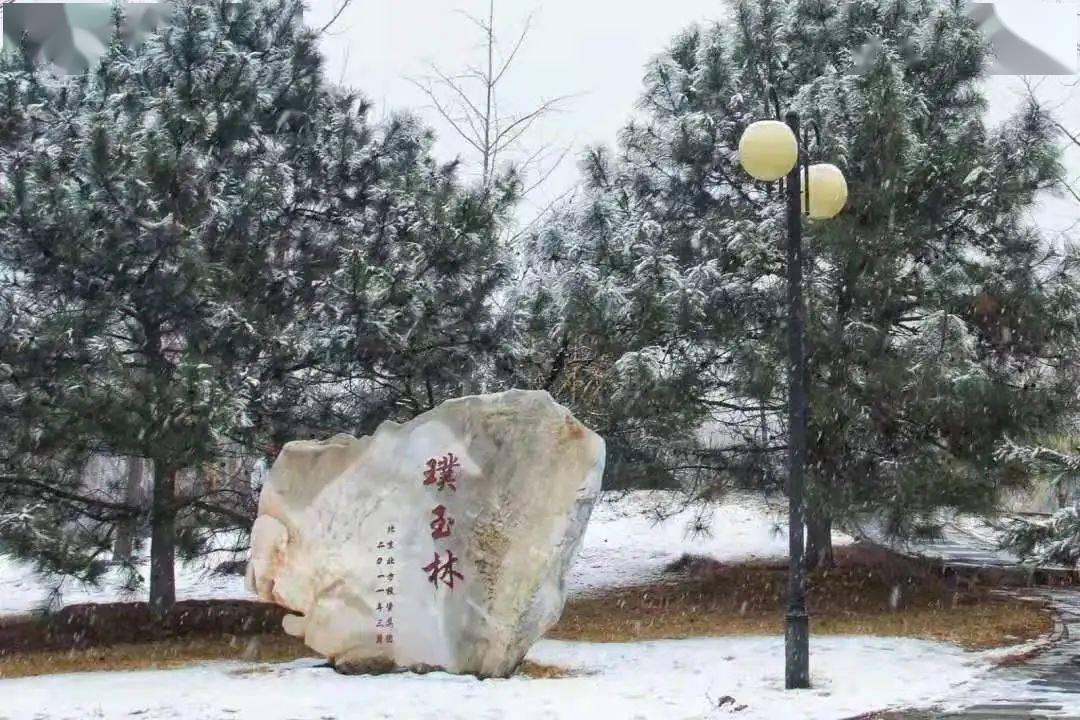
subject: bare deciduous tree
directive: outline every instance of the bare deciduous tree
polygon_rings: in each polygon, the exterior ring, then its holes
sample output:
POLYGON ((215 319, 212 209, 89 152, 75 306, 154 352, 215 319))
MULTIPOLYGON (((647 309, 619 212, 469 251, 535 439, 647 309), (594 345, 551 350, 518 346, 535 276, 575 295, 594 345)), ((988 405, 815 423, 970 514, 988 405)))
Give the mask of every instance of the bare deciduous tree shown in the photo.
MULTIPOLYGON (((1062 83, 1062 88, 1070 88, 1066 91, 1067 99, 1048 105, 1040 91, 1048 78, 1045 77, 1036 82, 1029 78, 1024 78, 1023 82, 1028 100, 1046 111, 1050 121, 1065 142, 1075 147, 1075 151, 1080 151, 1080 126, 1071 126, 1067 124, 1072 122, 1068 112, 1063 110, 1073 95, 1080 87, 1080 81, 1067 81, 1062 83)), ((1060 184, 1064 191, 1080 204, 1080 176, 1075 177, 1065 177, 1060 184)))
MULTIPOLYGON (((1063 136, 1073 145, 1080 149, 1080 131, 1076 130, 1072 130, 1056 119, 1052 121, 1054 125, 1063 136)), ((1072 179, 1067 179, 1063 184, 1066 191, 1075 199, 1080 203, 1080 177, 1072 179)))
POLYGON ((410 79, 430 100, 438 113, 477 154, 481 183, 486 188, 491 187, 500 162, 514 155, 517 170, 529 179, 523 191, 525 195, 547 179, 569 152, 569 148, 545 143, 529 146, 528 137, 542 119, 561 108, 571 96, 565 95, 543 100, 528 110, 515 112, 500 108, 501 91, 529 35, 535 13, 529 15, 515 41, 505 51, 501 49, 495 21, 495 0, 490 0, 486 17, 481 18, 466 12, 460 11, 479 31, 484 58, 479 65, 470 65, 459 71, 447 71, 432 62, 427 76, 410 79))
MULTIPOLYGON (((125 504, 135 507, 144 507, 146 503, 144 481, 145 459, 136 457, 127 457, 126 462, 126 469, 123 498, 125 504)), ((124 563, 132 563, 136 535, 139 531, 139 515, 132 515, 117 524, 117 528, 113 550, 114 559, 124 563)))

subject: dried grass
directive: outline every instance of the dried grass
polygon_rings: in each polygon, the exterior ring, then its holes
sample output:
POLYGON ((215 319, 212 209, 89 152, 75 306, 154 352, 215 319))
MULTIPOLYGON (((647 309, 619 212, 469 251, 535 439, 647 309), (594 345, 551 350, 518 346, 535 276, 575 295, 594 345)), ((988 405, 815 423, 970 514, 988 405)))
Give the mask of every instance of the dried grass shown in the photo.
MULTIPOLYGON (((929 565, 874 549, 858 548, 842 551, 834 568, 811 576, 807 586, 812 633, 830 635, 876 635, 949 641, 970 649, 1003 647, 1039 637, 1051 631, 1051 616, 1039 604, 991 596, 990 587, 957 592, 929 565)), ((549 636, 556 639, 613 642, 704 636, 782 634, 787 595, 787 569, 778 564, 749 564, 729 566, 693 558, 684 558, 674 565, 670 581, 621 589, 571 601, 549 636)))
MULTIPOLYGON (((808 604, 811 615, 811 632, 820 635, 871 635, 909 637, 948 641, 972 650, 1008 646, 1046 635, 1051 629, 1050 615, 1038 604, 993 596, 990 587, 955 590, 933 566, 875 549, 852 548, 841 551, 835 568, 812 575, 808 584, 808 604)), ((572 599, 548 637, 565 640, 615 642, 706 636, 782 634, 786 597, 786 569, 780 564, 744 564, 727 566, 701 558, 685 558, 673 566, 665 582, 608 591, 603 594, 572 599)), ((97 631, 92 648, 56 649, 57 638, 38 637, 38 631, 20 633, 9 618, 7 634, 47 644, 0 648, 0 677, 8 678, 55 673, 170 668, 210 661, 235 660, 275 664, 313 655, 299 640, 259 627, 249 634, 224 630, 244 618, 244 609, 233 602, 225 614, 208 605, 197 623, 181 624, 173 631, 196 634, 137 643, 127 642, 128 633, 111 613, 92 623, 97 631), (109 642, 104 630, 117 626, 118 642, 109 642)), ((525 661, 517 674, 540 679, 570 677, 567 669, 525 661)), ((33 631, 39 621, 20 619, 33 631)), ((115 607, 109 613, 130 612, 115 607)), ((250 672, 268 671, 255 666, 250 672)))
POLYGON ((526 660, 521 663, 515 674, 535 679, 561 679, 575 676, 575 673, 567 669, 557 666, 547 665, 526 660))
POLYGON ((0 678, 13 678, 49 674, 98 671, 119 671, 174 668, 209 661, 241 661, 271 663, 285 662, 312 655, 312 651, 296 639, 283 635, 259 635, 250 637, 237 637, 214 639, 201 638, 156 641, 151 643, 128 644, 63 651, 48 651, 19 653, 0 658, 0 678))

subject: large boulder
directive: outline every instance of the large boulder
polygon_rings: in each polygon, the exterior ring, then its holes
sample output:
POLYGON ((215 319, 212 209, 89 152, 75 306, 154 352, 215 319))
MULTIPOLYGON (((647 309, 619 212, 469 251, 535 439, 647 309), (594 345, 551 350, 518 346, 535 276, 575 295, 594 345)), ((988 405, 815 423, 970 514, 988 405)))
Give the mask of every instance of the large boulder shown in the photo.
POLYGON ((386 422, 370 437, 339 435, 322 442, 290 442, 279 455, 259 498, 259 514, 252 531, 248 584, 263 600, 275 602, 299 613, 285 617, 284 628, 346 672, 443 669, 449 672, 504 677, 512 673, 531 645, 557 621, 566 599, 565 574, 575 555, 600 488, 605 459, 605 443, 544 392, 516 391, 451 400, 405 424, 386 422))

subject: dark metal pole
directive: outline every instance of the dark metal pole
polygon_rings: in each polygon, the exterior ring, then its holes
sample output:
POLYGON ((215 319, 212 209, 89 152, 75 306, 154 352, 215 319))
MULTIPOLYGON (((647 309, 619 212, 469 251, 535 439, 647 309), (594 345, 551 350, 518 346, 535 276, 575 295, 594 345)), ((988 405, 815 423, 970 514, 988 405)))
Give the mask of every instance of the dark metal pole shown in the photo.
MULTIPOLYGON (((804 534, 804 468, 806 463, 808 402, 806 384, 806 361, 804 331, 806 311, 803 293, 802 214, 801 199, 802 171, 804 160, 801 147, 798 162, 787 178, 787 253, 786 257, 789 373, 788 491, 789 499, 789 606, 786 618, 785 649, 785 684, 788 689, 809 688, 809 621, 805 603, 804 534)), ((800 138, 799 115, 794 112, 788 112, 785 119, 796 138, 800 138)))

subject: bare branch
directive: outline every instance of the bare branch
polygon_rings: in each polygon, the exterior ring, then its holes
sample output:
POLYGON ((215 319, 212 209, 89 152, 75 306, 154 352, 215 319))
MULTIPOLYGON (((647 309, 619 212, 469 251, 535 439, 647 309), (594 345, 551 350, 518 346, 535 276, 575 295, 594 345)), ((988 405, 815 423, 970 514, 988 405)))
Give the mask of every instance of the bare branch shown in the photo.
POLYGON ((510 238, 509 243, 513 244, 528 233, 547 215, 569 198, 575 195, 581 187, 579 183, 562 192, 541 209, 533 218, 515 233, 510 238))
POLYGON ((535 10, 527 17, 520 35, 517 41, 500 69, 492 80, 492 84, 498 84, 504 75, 511 66, 518 53, 523 46, 528 35, 531 29, 533 19, 535 15, 535 10))
POLYGON ((179 510, 189 507, 215 514, 233 521, 240 527, 249 527, 254 521, 254 517, 247 515, 240 511, 206 502, 201 500, 192 500, 179 506, 179 510))
POLYGON ((1078 202, 1080 202, 1080 194, 1070 185, 1066 182, 1062 182, 1061 184, 1070 195, 1078 202))
MULTIPOLYGON (((501 86, 509 71, 518 59, 534 26, 535 12, 529 14, 505 57, 498 49, 495 19, 495 0, 490 0, 483 18, 462 10, 456 11, 464 17, 481 33, 480 44, 484 57, 478 64, 469 64, 459 72, 450 72, 429 63, 430 77, 417 80, 409 78, 433 103, 435 110, 478 155, 475 161, 483 187, 489 187, 504 156, 520 149, 527 135, 543 117, 557 110, 571 96, 567 95, 548 100, 524 114, 504 113, 500 95, 501 86)), ((546 180, 569 152, 565 149, 551 167, 545 168, 524 192, 530 192, 546 180)), ((526 158, 524 167, 536 166, 548 148, 543 147, 526 158)))
MULTIPOLYGON (((1062 124, 1055 119, 1051 118, 1051 123, 1063 134, 1068 138, 1070 142, 1080 148, 1080 137, 1072 133, 1062 124)), ((1080 193, 1067 181, 1062 181, 1061 184, 1070 195, 1078 202, 1080 202, 1080 193)))
POLYGON ((330 20, 318 30, 317 35, 321 36, 331 27, 334 25, 343 13, 351 4, 352 0, 342 0, 341 4, 330 20))
MULTIPOLYGON (((474 103, 469 97, 459 82, 468 76, 450 76, 446 74, 433 64, 429 64, 430 68, 437 78, 441 85, 450 89, 460 99, 467 111, 466 118, 470 114, 478 118, 483 118, 484 114, 474 103)), ((427 87, 429 91, 434 91, 430 83, 427 87)), ((409 80, 415 84, 420 84, 414 80, 409 80)), ((470 125, 472 121, 470 117, 470 125)))
POLYGON ((1080 147, 1080 138, 1071 132, 1063 125, 1055 119, 1051 118, 1052 124, 1070 140, 1074 144, 1080 147))
POLYGON ((485 21, 462 9, 457 9, 455 12, 466 18, 476 26, 482 33, 487 34, 493 32, 492 27, 485 21))
MULTIPOLYGON (((546 170, 542 170, 539 177, 530 185, 522 191, 525 196, 547 181, 562 164, 571 151, 571 146, 565 146, 553 151, 558 153, 558 157, 548 166, 546 170)), ((551 154, 552 150, 549 146, 542 146, 539 150, 523 162, 522 167, 526 168, 539 166, 542 162, 543 158, 551 154)))
POLYGON ((474 139, 462 128, 460 123, 450 112, 439 98, 437 93, 431 88, 427 87, 412 79, 408 80, 426 94, 433 104, 436 110, 466 142, 479 152, 483 153, 484 149, 480 143, 479 139, 474 139))
POLYGON ((534 123, 542 117, 556 110, 559 104, 572 96, 560 96, 544 103, 530 112, 515 119, 494 138, 492 145, 500 150, 512 145, 523 136, 534 123))

